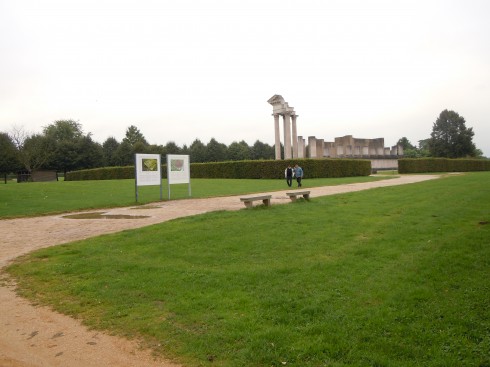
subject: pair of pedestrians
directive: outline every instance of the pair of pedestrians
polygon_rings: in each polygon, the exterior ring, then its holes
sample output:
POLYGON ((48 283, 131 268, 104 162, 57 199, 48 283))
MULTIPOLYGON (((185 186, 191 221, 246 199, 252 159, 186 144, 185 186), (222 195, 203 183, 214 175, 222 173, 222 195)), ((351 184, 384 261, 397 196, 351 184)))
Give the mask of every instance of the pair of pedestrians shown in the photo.
POLYGON ((298 188, 302 186, 301 180, 302 180, 304 174, 302 168, 297 165, 299 164, 296 164, 293 169, 289 164, 285 171, 285 176, 287 183, 287 185, 291 188, 292 184, 293 177, 295 177, 298 184, 298 188))

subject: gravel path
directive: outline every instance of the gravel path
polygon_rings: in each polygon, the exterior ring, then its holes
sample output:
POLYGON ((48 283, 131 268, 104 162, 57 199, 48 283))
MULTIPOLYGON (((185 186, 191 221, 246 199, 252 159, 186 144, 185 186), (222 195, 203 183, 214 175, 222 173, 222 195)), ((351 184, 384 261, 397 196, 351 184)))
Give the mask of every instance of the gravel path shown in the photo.
MULTIPOLYGON (((26 367, 59 366, 82 367, 100 366, 129 367, 150 367, 154 366, 173 367, 179 366, 168 361, 152 357, 151 351, 141 349, 137 341, 131 341, 88 329, 77 320, 52 311, 48 308, 32 305, 27 300, 17 296, 15 292, 15 285, 3 274, 0 284, 0 323, 2 332, 0 334, 0 367, 26 367)), ((244 208, 244 204, 239 200, 240 196, 214 198, 179 200, 152 204, 144 207, 132 207, 102 210, 105 214, 114 215, 149 216, 141 219, 68 219, 60 215, 4 220, 0 220, 0 269, 20 255, 42 248, 109 233, 146 226, 181 217, 219 210, 238 210, 244 208)), ((311 191, 310 197, 316 197, 390 186, 414 183, 440 177, 435 175, 405 175, 398 178, 374 182, 312 188, 302 187, 311 191)), ((272 193, 272 205, 291 202, 285 193, 296 188, 272 193)))

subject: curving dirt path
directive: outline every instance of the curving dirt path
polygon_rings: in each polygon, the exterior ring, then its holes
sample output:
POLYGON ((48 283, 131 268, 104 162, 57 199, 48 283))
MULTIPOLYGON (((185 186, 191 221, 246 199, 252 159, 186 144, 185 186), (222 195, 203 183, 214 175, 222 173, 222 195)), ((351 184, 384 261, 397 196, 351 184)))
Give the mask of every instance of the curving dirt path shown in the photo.
MULTIPOLYGON (((100 366, 129 367, 177 367, 178 365, 166 360, 153 358, 150 350, 141 348, 139 343, 88 329, 79 321, 52 311, 46 307, 32 305, 29 301, 16 295, 15 286, 4 274, 0 283, 0 367, 50 367, 59 366, 82 367, 100 366)), ((131 207, 105 210, 105 214, 118 215, 149 216, 142 219, 68 219, 60 215, 6 220, 0 220, 0 269, 19 256, 40 248, 56 245, 108 233, 146 226, 181 217, 219 210, 237 210, 245 207, 238 196, 216 198, 180 200, 158 203, 141 208, 131 207)), ((316 197, 390 186, 414 183, 437 178, 437 175, 406 175, 399 178, 381 181, 304 189, 311 191, 310 197, 316 197)), ((271 205, 291 202, 284 193, 293 190, 284 190, 272 193, 271 205)))

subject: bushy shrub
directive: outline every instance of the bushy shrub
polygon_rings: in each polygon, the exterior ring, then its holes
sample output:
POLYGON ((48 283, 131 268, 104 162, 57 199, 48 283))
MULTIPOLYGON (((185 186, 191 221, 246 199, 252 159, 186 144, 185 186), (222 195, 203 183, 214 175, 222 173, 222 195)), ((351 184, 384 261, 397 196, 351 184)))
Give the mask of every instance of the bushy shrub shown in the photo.
POLYGON ((481 171, 486 171, 490 170, 490 160, 486 159, 460 159, 438 158, 425 158, 411 159, 400 159, 398 162, 398 169, 399 173, 416 173, 439 172, 458 172, 481 171))

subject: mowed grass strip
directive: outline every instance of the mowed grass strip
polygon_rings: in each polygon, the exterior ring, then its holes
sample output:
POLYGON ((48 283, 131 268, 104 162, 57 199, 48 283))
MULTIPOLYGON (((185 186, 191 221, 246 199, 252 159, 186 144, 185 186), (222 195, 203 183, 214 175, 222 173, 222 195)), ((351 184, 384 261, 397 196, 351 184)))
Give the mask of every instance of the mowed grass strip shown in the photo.
POLYGON ((233 212, 219 212, 180 219, 148 227, 41 250, 22 258, 7 270, 17 279, 21 294, 81 320, 90 327, 129 337, 141 337, 157 352, 173 358, 188 366, 490 366, 490 172, 445 177, 421 183, 325 197, 266 208, 260 207, 233 212))
MULTIPOLYGON (((135 205, 135 180, 103 180, 101 181, 69 181, 30 183, 20 183, 0 184, 0 218, 7 218, 53 214, 79 210, 128 206, 135 205)), ((236 195, 268 191, 287 190, 286 180, 220 179, 191 179, 191 193, 193 198, 236 195)), ((304 187, 327 186, 361 182, 367 182, 393 178, 397 176, 381 176, 338 178, 304 179, 304 187)), ((142 186, 138 188, 139 204, 143 204, 160 201, 160 186, 142 186)), ((188 184, 178 185, 171 185, 171 199, 185 199, 189 197, 188 184)), ((168 191, 167 180, 162 180, 162 200, 168 200, 168 191)))

